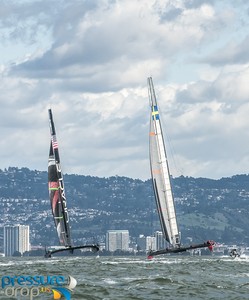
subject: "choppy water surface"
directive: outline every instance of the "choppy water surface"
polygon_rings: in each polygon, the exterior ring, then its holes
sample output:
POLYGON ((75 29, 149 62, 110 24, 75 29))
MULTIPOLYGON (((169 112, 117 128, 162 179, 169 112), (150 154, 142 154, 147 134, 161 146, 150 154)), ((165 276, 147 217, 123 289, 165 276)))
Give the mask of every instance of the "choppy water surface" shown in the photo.
MULTIPOLYGON (((99 257, 53 257, 52 259, 34 258, 0 258, 0 277, 7 275, 14 275, 18 276, 23 275, 64 275, 62 276, 71 275, 77 280, 77 284, 71 296, 71 299, 85 299, 122 300, 124 299, 133 300, 180 299, 230 299, 234 300, 249 299, 249 258, 245 259, 231 259, 227 257, 218 257, 164 256, 150 261, 143 257, 99 257)), ((11 298, 7 297, 3 294, 3 289, 0 288, 0 299, 18 299, 15 297, 11 298)), ((53 299, 52 295, 47 295, 47 299, 53 299)), ((27 297, 22 297, 21 299, 30 299, 27 297)), ((36 297, 33 299, 40 299, 42 298, 36 297)))

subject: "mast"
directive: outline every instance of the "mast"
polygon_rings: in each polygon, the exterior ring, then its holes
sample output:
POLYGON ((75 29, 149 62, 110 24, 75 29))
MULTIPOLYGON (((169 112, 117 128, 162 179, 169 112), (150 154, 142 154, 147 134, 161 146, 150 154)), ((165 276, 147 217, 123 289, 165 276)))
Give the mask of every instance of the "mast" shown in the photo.
POLYGON ((151 109, 150 128, 150 163, 151 173, 157 209, 164 238, 174 247, 180 247, 180 240, 173 195, 171 186, 170 175, 163 135, 160 119, 157 102, 152 79, 150 76, 148 79, 148 86, 150 105, 151 109))
POLYGON ((53 118, 52 111, 50 108, 48 111, 49 115, 49 119, 51 138, 49 155, 48 166, 48 179, 49 197, 51 202, 51 206, 55 224, 57 231, 60 243, 60 245, 67 247, 71 247, 72 246, 70 229, 69 218, 67 207, 64 185, 62 170, 61 171, 59 152, 54 123, 53 118))

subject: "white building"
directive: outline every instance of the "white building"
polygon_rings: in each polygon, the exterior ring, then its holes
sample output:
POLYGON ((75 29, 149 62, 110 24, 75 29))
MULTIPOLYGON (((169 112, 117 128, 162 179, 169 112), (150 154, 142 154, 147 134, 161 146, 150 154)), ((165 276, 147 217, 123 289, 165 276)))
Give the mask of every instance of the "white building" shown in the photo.
POLYGON ((16 251, 21 253, 22 254, 26 251, 30 251, 29 234, 29 226, 25 225, 16 225, 14 226, 4 226, 4 252, 5 256, 12 256, 16 251))
POLYGON ((155 251, 156 249, 156 238, 153 236, 147 236, 146 239, 146 251, 151 251, 149 250, 155 251))
POLYGON ((157 231, 155 232, 156 244, 156 250, 165 249, 167 247, 167 243, 163 236, 162 232, 161 231, 157 231))
POLYGON ((106 234, 106 250, 112 252, 117 251, 115 250, 128 251, 129 249, 129 231, 127 230, 108 230, 106 234))

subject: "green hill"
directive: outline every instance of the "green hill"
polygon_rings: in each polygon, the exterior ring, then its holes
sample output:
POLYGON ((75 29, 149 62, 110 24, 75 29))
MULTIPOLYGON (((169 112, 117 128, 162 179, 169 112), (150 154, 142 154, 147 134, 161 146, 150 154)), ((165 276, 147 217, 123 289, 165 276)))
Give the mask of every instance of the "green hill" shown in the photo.
MULTIPOLYGON (((136 237, 140 234, 150 235, 156 230, 160 230, 150 179, 146 181, 117 176, 106 178, 65 174, 64 179, 73 236, 75 243, 104 241, 106 231, 112 229, 129 229, 131 237, 136 237)), ((249 175, 237 175, 232 177, 213 180, 204 178, 178 177, 173 179, 173 183, 177 215, 183 243, 190 238, 197 242, 212 239, 218 242, 230 244, 249 244, 248 222, 249 184, 249 175)), ((48 198, 47 181, 47 172, 13 167, 0 171, 0 226, 17 223, 30 225, 31 233, 31 244, 36 245, 47 245, 58 244, 48 198)), ((2 243, 0 238, 0 248, 2 243)))

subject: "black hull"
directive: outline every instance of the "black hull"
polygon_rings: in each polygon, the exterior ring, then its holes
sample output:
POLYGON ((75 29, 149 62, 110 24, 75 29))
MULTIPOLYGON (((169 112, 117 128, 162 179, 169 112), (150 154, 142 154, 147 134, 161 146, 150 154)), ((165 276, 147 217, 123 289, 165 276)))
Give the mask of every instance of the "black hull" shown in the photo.
POLYGON ((168 248, 155 251, 149 251, 148 254, 148 258, 151 258, 158 255, 174 253, 178 253, 185 252, 188 250, 198 249, 203 248, 209 248, 211 252, 215 243, 212 241, 208 241, 201 244, 191 245, 186 247, 168 248))
POLYGON ((82 245, 80 246, 74 246, 65 248, 55 249, 57 250, 48 251, 46 250, 45 254, 45 258, 51 258, 53 254, 66 251, 70 251, 72 253, 75 251, 73 250, 79 249, 83 249, 88 248, 92 250, 94 252, 98 252, 99 250, 99 246, 97 245, 82 245))

